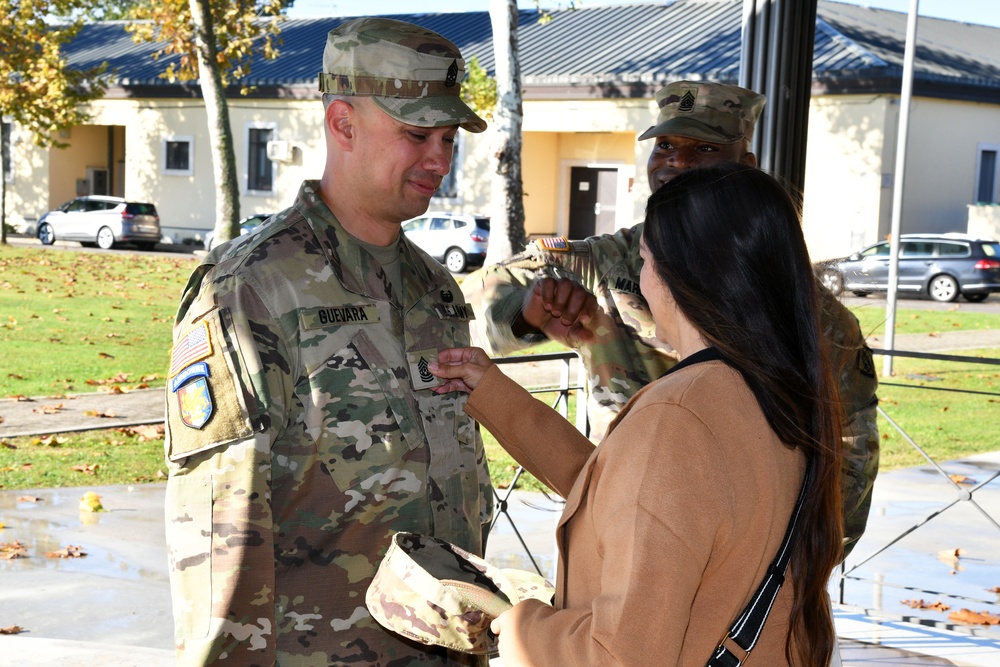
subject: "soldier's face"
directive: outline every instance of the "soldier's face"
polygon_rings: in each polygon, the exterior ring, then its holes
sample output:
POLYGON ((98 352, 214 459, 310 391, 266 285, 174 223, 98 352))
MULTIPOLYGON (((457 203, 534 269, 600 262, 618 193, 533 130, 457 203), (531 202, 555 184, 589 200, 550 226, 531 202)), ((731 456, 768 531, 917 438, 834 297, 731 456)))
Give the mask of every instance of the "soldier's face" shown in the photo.
POLYGON ((718 144, 679 135, 664 135, 656 138, 647 166, 647 172, 650 189, 653 192, 680 173, 689 169, 702 168, 729 162, 739 162, 756 167, 756 159, 753 153, 748 152, 745 142, 741 141, 731 144, 718 144))
POLYGON ((423 128, 399 122, 373 105, 366 105, 357 125, 359 159, 354 163, 364 171, 361 178, 352 180, 364 189, 362 200, 376 217, 389 222, 398 223, 426 212, 432 196, 451 167, 454 145, 458 127, 423 128))

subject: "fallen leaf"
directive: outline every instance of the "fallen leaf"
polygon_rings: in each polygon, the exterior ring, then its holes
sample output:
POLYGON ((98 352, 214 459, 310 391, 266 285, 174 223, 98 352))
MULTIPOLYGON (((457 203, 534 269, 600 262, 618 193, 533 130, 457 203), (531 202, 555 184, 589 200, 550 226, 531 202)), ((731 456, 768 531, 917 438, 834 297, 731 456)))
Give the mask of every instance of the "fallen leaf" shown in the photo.
POLYGON ((938 332, 930 332, 926 335, 933 338, 940 337, 940 333, 938 332))
POLYGON ((46 557, 51 558, 79 558, 86 557, 86 553, 82 551, 82 547, 70 545, 60 550, 46 553, 46 557))
POLYGON ((16 540, 11 543, 0 543, 0 559, 7 560, 11 560, 17 558, 27 558, 27 550, 25 546, 16 540))
POLYGON ((978 625, 1000 625, 1000 616, 992 614, 986 611, 978 612, 967 609, 962 609, 952 613, 947 617, 950 620, 962 623, 978 625))
POLYGON ((5 440, 1 440, 0 443, 4 448, 17 450, 17 446, 12 444, 5 440))
POLYGON ((0 635, 13 635, 21 633, 24 629, 22 627, 14 625, 15 626, 11 626, 0 628, 0 635))
POLYGON ((114 359, 114 356, 110 354, 103 352, 99 352, 98 355, 100 358, 107 359, 114 359))
POLYGON ((39 408, 32 409, 33 412, 41 414, 56 414, 63 409, 63 404, 59 403, 61 404, 55 405, 44 405, 39 408))
POLYGON ((19 402, 34 402, 34 399, 31 398, 23 395, 16 395, 12 398, 14 398, 19 402))
POLYGON ((958 562, 960 558, 966 556, 966 551, 962 549, 948 549, 939 551, 937 556, 939 560, 948 563, 954 563, 958 562))
POLYGON ((85 473, 86 474, 93 475, 96 473, 99 464, 83 464, 71 466, 71 469, 76 471, 85 473))
POLYGON ((950 610, 950 606, 942 603, 938 600, 932 603, 928 603, 921 599, 919 600, 902 600, 901 603, 915 609, 922 609, 943 612, 950 610))
POLYGON ((100 501, 100 496, 96 493, 88 490, 81 498, 79 506, 79 511, 96 512, 105 511, 100 501))
POLYGON ((4 423, 5 420, 3 416, 0 416, 0 424, 4 423))
POLYGON ((964 475, 957 474, 953 474, 948 477, 955 483, 958 484, 962 484, 973 485, 977 483, 975 479, 970 478, 964 475))
POLYGON ((35 503, 43 501, 43 499, 39 497, 29 496, 18 496, 16 499, 17 502, 28 502, 35 503))
POLYGON ((986 590, 991 593, 1000 594, 1000 586, 996 586, 994 587, 986 590))
POLYGON ((53 434, 40 438, 36 438, 32 440, 32 444, 48 446, 60 446, 69 441, 68 437, 53 434))
POLYGON ((113 418, 117 415, 112 411, 106 411, 88 410, 83 413, 87 416, 95 417, 100 418, 113 418))

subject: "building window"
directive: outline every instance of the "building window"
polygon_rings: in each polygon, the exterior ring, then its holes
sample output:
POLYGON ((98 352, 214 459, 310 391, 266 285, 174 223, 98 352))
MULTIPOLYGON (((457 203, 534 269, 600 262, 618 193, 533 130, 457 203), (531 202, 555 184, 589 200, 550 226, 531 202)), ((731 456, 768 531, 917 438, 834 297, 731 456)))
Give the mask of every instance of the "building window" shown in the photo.
POLYGON ((177 175, 188 176, 193 175, 193 137, 187 136, 171 136, 164 139, 163 144, 163 157, 162 170, 165 175, 177 175))
POLYGON ((998 153, 1000 153, 1000 144, 979 144, 976 173, 976 180, 975 203, 1000 203, 1000 164, 998 164, 998 153))
POLYGON ((461 197, 460 187, 461 181, 462 162, 464 155, 464 148, 465 132, 460 132, 456 135, 456 139, 454 144, 452 165, 449 172, 443 179, 438 189, 434 194, 435 199, 445 200, 449 203, 461 203, 461 197))
POLYGON ((267 145, 276 133, 275 125, 263 124, 256 124, 247 127, 247 163, 246 188, 248 193, 263 194, 274 194, 274 163, 267 157, 267 145))
POLYGON ((0 137, 2 137, 2 148, 0 148, 0 158, 2 158, 4 182, 13 183, 13 169, 11 147, 12 124, 8 122, 2 122, 0 125, 0 137))

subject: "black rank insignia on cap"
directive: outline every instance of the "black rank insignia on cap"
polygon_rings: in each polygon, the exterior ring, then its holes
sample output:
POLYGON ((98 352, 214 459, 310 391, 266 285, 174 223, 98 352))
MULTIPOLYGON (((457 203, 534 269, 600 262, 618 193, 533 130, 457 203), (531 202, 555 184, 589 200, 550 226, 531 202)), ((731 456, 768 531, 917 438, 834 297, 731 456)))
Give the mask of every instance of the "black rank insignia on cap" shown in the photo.
POLYGON ((681 111, 690 111, 694 108, 695 97, 692 92, 688 91, 684 95, 681 99, 678 109, 681 111))
POLYGON ((457 81, 457 77, 459 72, 459 68, 457 64, 457 60, 453 60, 453 63, 449 66, 446 77, 445 82, 445 86, 451 87, 455 85, 457 81))

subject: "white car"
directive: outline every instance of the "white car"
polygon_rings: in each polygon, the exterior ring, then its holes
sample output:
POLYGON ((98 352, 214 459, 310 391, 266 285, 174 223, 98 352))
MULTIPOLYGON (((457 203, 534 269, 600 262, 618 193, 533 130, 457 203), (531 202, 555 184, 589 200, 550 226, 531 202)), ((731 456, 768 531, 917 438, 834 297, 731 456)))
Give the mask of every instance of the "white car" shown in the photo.
POLYGON ((132 244, 143 250, 151 250, 161 239, 159 217, 153 203, 129 202, 119 197, 92 195, 76 198, 41 216, 37 229, 37 236, 44 245, 51 245, 57 240, 77 241, 86 246, 97 246, 103 249, 109 249, 120 243, 132 244))
MULTIPOLYGON (((268 213, 256 213, 244 218, 239 221, 240 235, 246 235, 252 232, 266 220, 274 214, 268 213)), ((214 229, 206 233, 203 243, 205 250, 210 251, 220 244, 215 241, 214 233, 214 229)))
POLYGON ((471 265, 482 265, 485 259, 490 233, 490 218, 486 216, 451 212, 428 212, 423 215, 404 222, 401 227, 408 239, 444 265, 453 273, 462 273, 471 265))

